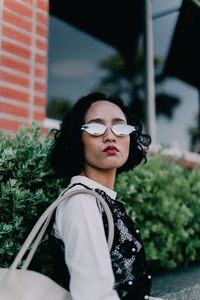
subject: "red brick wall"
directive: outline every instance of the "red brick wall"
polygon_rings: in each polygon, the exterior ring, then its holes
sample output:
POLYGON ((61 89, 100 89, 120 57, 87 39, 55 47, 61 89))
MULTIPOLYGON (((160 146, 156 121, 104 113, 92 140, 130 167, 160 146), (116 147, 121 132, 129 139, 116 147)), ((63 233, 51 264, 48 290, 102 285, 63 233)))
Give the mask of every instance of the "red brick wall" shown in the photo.
POLYGON ((0 128, 7 130, 17 130, 19 125, 23 123, 28 126, 33 120, 38 120, 42 123, 46 116, 47 61, 48 41, 48 33, 49 5, 48 0, 0 0, 0 128))

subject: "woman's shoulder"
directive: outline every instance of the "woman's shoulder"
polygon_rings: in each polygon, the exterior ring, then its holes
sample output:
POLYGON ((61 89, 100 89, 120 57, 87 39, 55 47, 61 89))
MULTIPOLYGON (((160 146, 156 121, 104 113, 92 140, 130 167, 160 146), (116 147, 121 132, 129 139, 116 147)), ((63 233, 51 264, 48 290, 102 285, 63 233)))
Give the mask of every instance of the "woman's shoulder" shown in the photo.
POLYGON ((66 199, 65 199, 61 202, 57 208, 56 213, 55 219, 54 230, 56 233, 57 231, 56 236, 60 236, 61 235, 57 232, 62 232, 62 228, 69 227, 67 226, 72 226, 72 224, 76 224, 75 226, 78 224, 83 224, 88 223, 89 219, 97 218, 101 216, 100 215, 98 205, 96 199, 94 195, 88 194, 83 193, 77 194, 67 197, 67 192, 70 191, 78 191, 85 188, 79 185, 77 185, 72 187, 68 190, 64 191, 64 195, 66 195, 66 199), (87 220, 87 222, 84 221, 87 220))
POLYGON ((87 203, 92 205, 92 203, 91 199, 94 200, 95 200, 95 196, 88 193, 78 193, 79 191, 84 190, 93 190, 89 188, 88 187, 78 183, 74 184, 69 184, 69 186, 61 193, 64 197, 66 194, 66 197, 59 205, 57 210, 64 209, 75 207, 78 205, 80 209, 80 206, 87 203), (70 192, 75 192, 73 191, 78 191, 75 194, 67 196, 67 194, 70 194, 70 192))

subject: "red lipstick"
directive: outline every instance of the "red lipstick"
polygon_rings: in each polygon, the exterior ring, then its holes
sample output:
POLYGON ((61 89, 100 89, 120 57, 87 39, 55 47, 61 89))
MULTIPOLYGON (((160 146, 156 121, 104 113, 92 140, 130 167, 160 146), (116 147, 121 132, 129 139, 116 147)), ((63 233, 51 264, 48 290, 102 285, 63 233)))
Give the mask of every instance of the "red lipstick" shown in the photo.
POLYGON ((114 154, 120 151, 114 146, 107 146, 103 151, 109 154, 114 154))

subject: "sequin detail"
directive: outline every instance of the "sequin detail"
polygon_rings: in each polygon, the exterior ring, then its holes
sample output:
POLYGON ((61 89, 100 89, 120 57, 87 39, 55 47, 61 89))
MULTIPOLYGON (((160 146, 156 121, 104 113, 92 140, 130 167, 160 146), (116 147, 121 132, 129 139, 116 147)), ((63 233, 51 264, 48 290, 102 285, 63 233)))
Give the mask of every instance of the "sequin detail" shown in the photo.
MULTIPOLYGON (((115 277, 115 287, 121 299, 128 299, 130 295, 134 295, 136 300, 139 299, 144 299, 144 295, 149 294, 150 290, 150 280, 147 281, 148 276, 146 276, 147 272, 147 266, 145 256, 144 247, 140 237, 139 232, 135 230, 134 224, 131 218, 129 218, 122 203, 112 199, 102 190, 96 189, 94 190, 103 197, 109 206, 112 213, 114 222, 115 230, 114 242, 111 251, 111 260, 114 273, 115 277)), ((101 208, 106 236, 108 233, 108 228, 106 216, 104 211, 102 207, 101 208)))

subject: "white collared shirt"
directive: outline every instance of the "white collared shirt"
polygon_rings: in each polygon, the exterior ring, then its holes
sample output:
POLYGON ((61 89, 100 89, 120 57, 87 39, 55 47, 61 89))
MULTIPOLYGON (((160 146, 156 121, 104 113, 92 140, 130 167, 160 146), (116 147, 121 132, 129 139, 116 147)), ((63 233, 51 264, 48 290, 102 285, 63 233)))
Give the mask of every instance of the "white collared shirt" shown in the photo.
MULTIPOLYGON (((73 300, 118 300, 120 299, 116 291, 113 289, 114 285, 114 276, 112 268, 110 256, 104 230, 102 219, 98 209, 95 197, 91 195, 82 194, 80 195, 75 195, 61 203, 58 207, 56 213, 56 217, 54 227, 54 234, 59 238, 63 240, 65 247, 65 261, 68 267, 70 274, 70 290, 73 300)), ((107 188, 84 176, 79 175, 72 178, 70 185, 77 183, 81 183, 91 188, 98 188, 105 191, 112 199, 116 199, 116 192, 107 188)), ((84 188, 80 185, 76 185, 69 190, 74 190, 84 188)))

